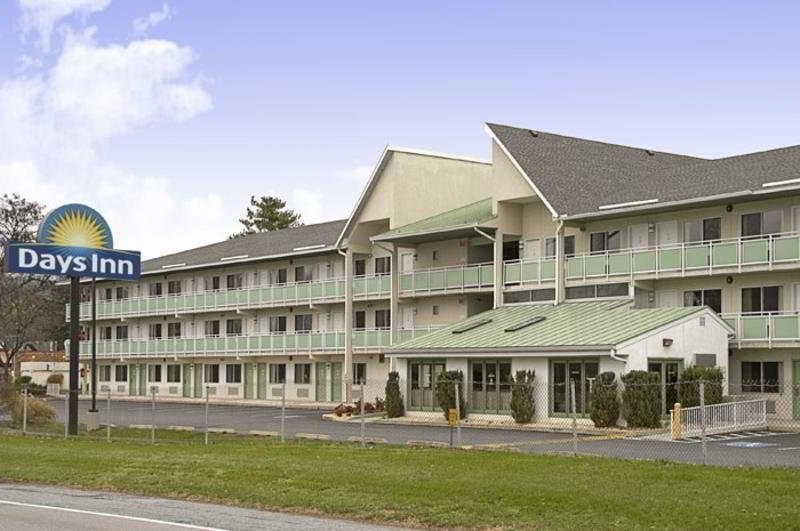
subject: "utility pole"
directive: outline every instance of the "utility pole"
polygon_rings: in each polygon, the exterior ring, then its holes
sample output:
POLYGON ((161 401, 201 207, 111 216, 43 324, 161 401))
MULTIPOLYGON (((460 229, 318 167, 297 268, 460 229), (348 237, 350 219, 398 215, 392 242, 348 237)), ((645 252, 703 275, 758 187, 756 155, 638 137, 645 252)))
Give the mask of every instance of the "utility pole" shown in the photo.
POLYGON ((74 275, 70 280, 70 319, 71 323, 70 338, 69 368, 68 425, 68 435, 77 435, 78 429, 78 408, 79 374, 80 318, 80 278, 74 275))

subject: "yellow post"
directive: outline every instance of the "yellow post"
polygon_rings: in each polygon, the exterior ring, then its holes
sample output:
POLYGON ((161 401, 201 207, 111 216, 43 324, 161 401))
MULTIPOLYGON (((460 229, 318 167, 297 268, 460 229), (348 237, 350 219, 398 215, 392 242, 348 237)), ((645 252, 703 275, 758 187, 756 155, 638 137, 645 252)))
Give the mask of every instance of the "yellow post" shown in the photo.
POLYGON ((680 403, 675 403, 672 411, 671 412, 671 435, 673 440, 681 440, 682 438, 681 409, 680 403))

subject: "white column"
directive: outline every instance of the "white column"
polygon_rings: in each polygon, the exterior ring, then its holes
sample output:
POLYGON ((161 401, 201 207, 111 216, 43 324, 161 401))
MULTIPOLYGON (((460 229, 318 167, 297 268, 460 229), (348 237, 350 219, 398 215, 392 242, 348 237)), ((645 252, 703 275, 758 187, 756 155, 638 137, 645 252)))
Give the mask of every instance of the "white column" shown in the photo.
POLYGON ((557 228, 555 236, 556 244, 556 253, 555 276, 556 283, 555 290, 555 304, 557 305, 565 301, 565 272, 564 239, 564 227, 563 222, 559 222, 557 228))
POLYGON ((390 286, 390 323, 391 327, 390 334, 390 340, 393 345, 397 332, 400 327, 399 302, 399 276, 400 272, 399 261, 399 248, 397 244, 392 244, 392 249, 390 271, 391 269, 390 286))
POLYGON ((347 248, 345 256, 345 308, 344 312, 345 342, 344 365, 342 372, 343 388, 344 386, 343 395, 346 403, 350 401, 350 392, 351 370, 353 359, 353 257, 353 252, 352 248, 347 248))
POLYGON ((495 233, 495 238, 493 246, 494 285, 493 296, 494 302, 493 307, 497 308, 503 305, 503 251, 504 235, 502 231, 498 229, 495 233))

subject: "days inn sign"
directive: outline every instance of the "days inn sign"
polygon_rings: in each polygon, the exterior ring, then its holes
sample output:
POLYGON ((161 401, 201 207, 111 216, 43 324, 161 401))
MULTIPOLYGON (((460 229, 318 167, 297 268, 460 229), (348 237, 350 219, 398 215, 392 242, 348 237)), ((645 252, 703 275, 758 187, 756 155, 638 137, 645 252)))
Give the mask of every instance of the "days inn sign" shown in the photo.
POLYGON ((96 210, 81 204, 66 204, 48 213, 38 230, 36 243, 10 243, 6 252, 8 272, 77 277, 88 277, 129 280, 139 279, 141 269, 140 251, 113 250, 113 239, 111 231, 104 218, 96 210))

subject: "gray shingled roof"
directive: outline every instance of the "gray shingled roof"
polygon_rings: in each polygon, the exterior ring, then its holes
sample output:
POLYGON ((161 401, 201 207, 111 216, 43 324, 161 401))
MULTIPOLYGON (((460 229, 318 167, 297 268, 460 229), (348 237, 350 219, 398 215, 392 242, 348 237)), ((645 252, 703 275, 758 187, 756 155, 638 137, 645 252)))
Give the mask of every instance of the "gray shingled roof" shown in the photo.
POLYGON ((177 270, 200 265, 233 263, 237 260, 224 261, 219 259, 246 255, 250 259, 288 254, 294 252, 300 252, 298 248, 320 245, 325 246, 314 250, 321 252, 333 250, 337 238, 344 226, 346 219, 269 232, 257 233, 196 248, 144 261, 142 265, 142 273, 177 270), (162 269, 162 266, 176 265, 174 268, 162 269), (178 268, 176 264, 184 264, 178 268))
POLYGON ((790 147, 712 160, 673 154, 540 132, 533 134, 531 130, 495 124, 487 124, 491 131, 510 153, 559 215, 573 216, 581 214, 596 213, 601 205, 656 199, 661 203, 702 198, 723 194, 753 190, 762 190, 762 183, 797 178, 800 174, 800 146, 790 147))

